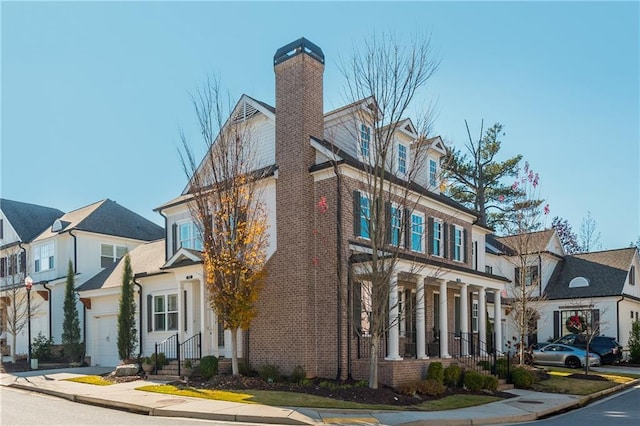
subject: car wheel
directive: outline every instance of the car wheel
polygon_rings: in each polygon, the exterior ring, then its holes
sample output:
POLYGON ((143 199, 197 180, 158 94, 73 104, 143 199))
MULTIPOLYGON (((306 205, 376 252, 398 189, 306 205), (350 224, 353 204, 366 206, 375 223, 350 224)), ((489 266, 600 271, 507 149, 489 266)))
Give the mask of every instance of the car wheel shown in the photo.
POLYGON ((574 357, 569 357, 565 362, 566 367, 576 369, 574 368, 579 368, 581 365, 581 363, 579 359, 574 357))

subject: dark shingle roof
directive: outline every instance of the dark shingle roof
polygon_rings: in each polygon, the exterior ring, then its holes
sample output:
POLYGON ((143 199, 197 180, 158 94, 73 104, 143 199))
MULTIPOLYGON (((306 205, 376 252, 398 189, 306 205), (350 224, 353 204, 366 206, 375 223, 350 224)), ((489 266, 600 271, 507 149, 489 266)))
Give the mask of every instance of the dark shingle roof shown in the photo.
POLYGON ((554 229, 549 229, 540 231, 523 234, 506 236, 504 237, 497 237, 494 239, 513 251, 513 253, 530 254, 540 253, 546 251, 549 245, 550 241, 554 234, 554 229))
POLYGON ((4 199, 0 199, 0 208, 13 228, 16 232, 22 242, 30 242, 54 222, 58 218, 64 215, 64 212, 54 208, 47 207, 4 199))
MULTIPOLYGON (((63 228, 58 232, 65 232, 71 230, 76 230, 128 238, 145 241, 157 240, 164 237, 164 232, 162 227, 131 211, 111 200, 106 199, 68 213, 60 218, 63 223, 63 228)), ((49 229, 38 236, 38 240, 50 237, 57 234, 49 229)))
POLYGON ((636 250, 633 246, 629 248, 573 255, 565 257, 564 261, 553 274, 545 290, 546 298, 551 299, 565 299, 612 296, 621 295, 636 250), (584 277, 589 281, 589 285, 585 287, 579 287, 569 288, 569 284, 575 277, 584 277))

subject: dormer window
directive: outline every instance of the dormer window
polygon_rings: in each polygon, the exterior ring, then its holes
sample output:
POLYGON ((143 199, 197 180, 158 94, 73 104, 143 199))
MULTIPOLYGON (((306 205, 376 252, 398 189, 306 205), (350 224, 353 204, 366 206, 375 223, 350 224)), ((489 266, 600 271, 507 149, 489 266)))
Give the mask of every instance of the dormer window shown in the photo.
POLYGON ((371 128, 365 124, 361 124, 360 129, 360 155, 364 158, 369 158, 370 150, 371 128))
POLYGON ((407 173, 407 149, 406 145, 402 144, 398 144, 398 172, 403 175, 407 173))
POLYGON ((203 248, 202 239, 198 229, 194 223, 189 221, 178 224, 178 229, 179 247, 183 247, 188 249, 192 249, 201 251, 203 248))

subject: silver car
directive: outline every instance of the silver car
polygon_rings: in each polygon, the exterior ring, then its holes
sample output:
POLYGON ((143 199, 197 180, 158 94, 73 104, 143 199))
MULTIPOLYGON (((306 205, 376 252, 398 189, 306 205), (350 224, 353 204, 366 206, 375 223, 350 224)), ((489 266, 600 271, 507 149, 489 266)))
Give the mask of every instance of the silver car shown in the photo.
MULTIPOLYGON (((586 365, 587 355, 586 350, 562 344, 554 343, 545 346, 539 349, 535 349, 532 354, 534 364, 550 365, 559 366, 564 366, 570 368, 579 368, 586 365)), ((590 352, 588 357, 589 361, 589 366, 597 366, 601 365, 601 361, 600 356, 594 353, 590 352)))

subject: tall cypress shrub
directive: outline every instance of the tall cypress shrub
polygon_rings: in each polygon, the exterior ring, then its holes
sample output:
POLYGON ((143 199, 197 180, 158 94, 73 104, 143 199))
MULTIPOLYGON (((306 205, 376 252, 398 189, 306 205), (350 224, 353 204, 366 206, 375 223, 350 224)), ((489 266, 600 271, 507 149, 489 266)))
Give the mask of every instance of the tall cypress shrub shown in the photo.
POLYGON ((118 319, 118 330, 117 343, 119 356, 121 360, 125 361, 131 358, 138 343, 135 317, 136 307, 134 299, 133 278, 130 256, 127 254, 124 259, 124 269, 122 279, 121 292, 118 319))
POLYGON ((77 307, 77 296, 75 290, 75 275, 72 262, 70 259, 68 265, 68 269, 65 288, 65 295, 63 309, 64 316, 63 325, 62 342, 64 349, 64 353, 68 358, 70 362, 79 362, 82 354, 82 350, 79 317, 77 307))

